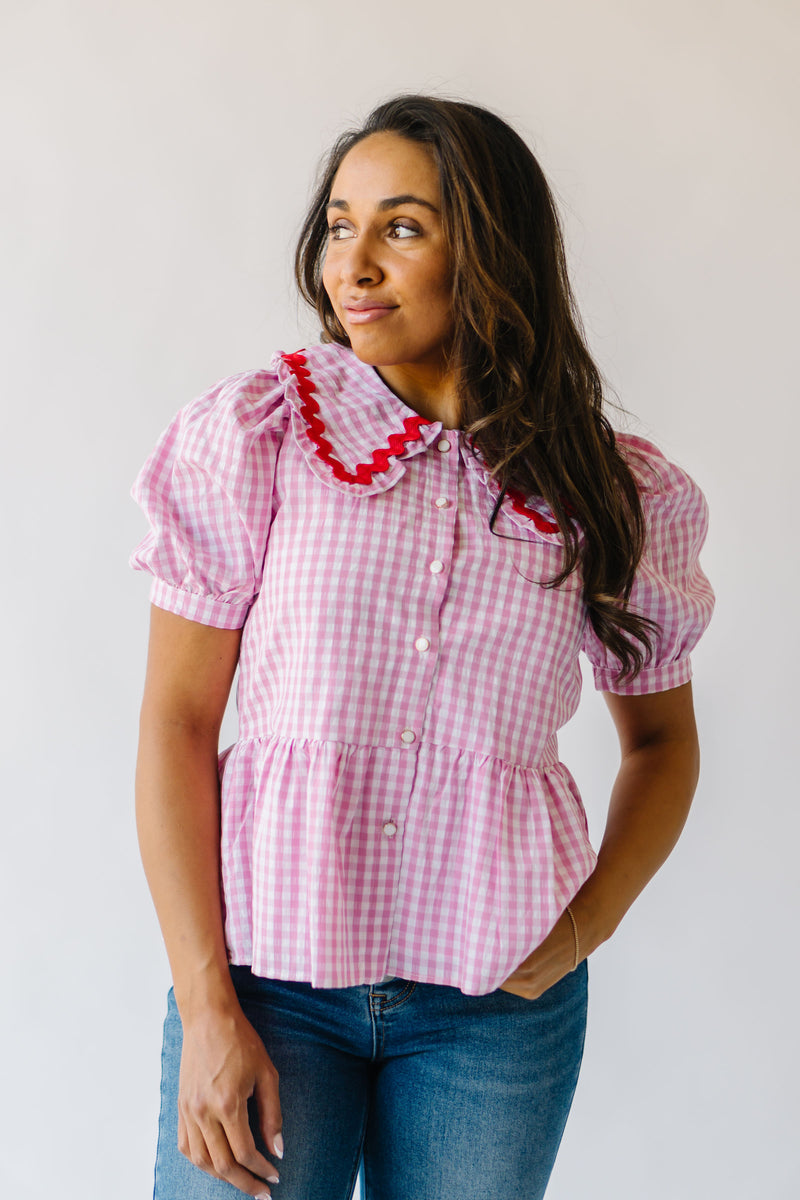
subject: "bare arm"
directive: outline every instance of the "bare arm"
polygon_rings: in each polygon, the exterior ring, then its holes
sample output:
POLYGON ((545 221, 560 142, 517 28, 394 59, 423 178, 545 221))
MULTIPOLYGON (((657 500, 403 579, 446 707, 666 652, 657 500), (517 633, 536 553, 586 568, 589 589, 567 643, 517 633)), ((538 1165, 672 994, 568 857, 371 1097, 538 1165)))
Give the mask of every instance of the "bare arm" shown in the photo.
MULTIPOLYGON (((621 765, 613 787, 606 827, 595 870, 570 904, 579 934, 581 958, 585 958, 614 932, 625 913, 671 852, 683 828, 695 790, 699 768, 699 754, 690 683, 665 692, 636 697, 605 695, 620 740, 621 765)), ((572 924, 565 913, 545 940, 501 986, 506 990, 531 999, 539 995, 571 969, 575 958, 572 924)))
POLYGON ((184 1035, 179 1104, 179 1146, 196 1165, 252 1195, 269 1195, 262 1179, 277 1178, 276 1168, 257 1152, 247 1120, 247 1099, 255 1094, 266 1145, 280 1158, 282 1151, 277 1075, 259 1038, 243 1015, 229 976, 219 889, 219 804, 217 759, 219 731, 238 658, 240 633, 209 628, 153 607, 136 782, 138 832, 142 858, 167 949, 184 1035))

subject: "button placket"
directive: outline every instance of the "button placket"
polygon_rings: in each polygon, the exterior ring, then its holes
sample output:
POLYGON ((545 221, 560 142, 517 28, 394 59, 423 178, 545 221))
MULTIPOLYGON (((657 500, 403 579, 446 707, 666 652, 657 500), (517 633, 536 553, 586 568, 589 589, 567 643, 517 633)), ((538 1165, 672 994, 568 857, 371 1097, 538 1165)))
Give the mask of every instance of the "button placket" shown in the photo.
MULTIPOLYGON (((426 454, 418 510, 418 575, 414 583, 402 648, 406 666, 411 670, 411 702, 398 713, 394 745, 414 758, 425 751, 422 743, 428 721, 439 661, 441 612, 448 590, 448 579, 456 537, 461 459, 456 432, 446 438, 443 433, 438 442, 446 443, 446 450, 435 441, 426 454)), ((395 879, 394 904, 399 903, 404 892, 409 865, 401 850, 408 833, 409 812, 414 801, 418 771, 412 770, 407 790, 396 800, 390 813, 378 810, 375 831, 395 879)))
POLYGON ((416 753, 424 727, 438 658, 440 611, 447 592, 449 566, 452 559, 457 511, 459 453, 450 453, 459 434, 453 433, 448 437, 444 431, 426 456, 423 501, 425 513, 420 530, 420 569, 428 579, 427 584, 421 580, 407 628, 406 654, 411 653, 417 661, 419 688, 414 687, 413 710, 404 712, 405 727, 400 726, 396 735, 401 746, 416 753))

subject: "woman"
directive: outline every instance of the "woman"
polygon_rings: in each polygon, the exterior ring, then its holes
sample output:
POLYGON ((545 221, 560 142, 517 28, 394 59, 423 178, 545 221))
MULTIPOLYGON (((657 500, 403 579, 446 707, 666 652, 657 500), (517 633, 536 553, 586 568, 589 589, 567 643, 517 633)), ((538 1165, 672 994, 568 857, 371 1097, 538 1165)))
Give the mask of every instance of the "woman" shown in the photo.
POLYGON ((696 562, 705 529, 705 502, 693 482, 641 439, 613 435, 601 411, 601 386, 574 314, 557 217, 547 185, 529 149, 497 116, 470 105, 411 95, 382 105, 334 147, 301 235, 296 264, 301 291, 320 313, 324 343, 222 383, 178 414, 143 470, 135 492, 154 526, 133 559, 156 578, 136 796, 141 848, 174 975, 165 1035, 156 1197, 268 1196, 276 1183, 285 1200, 350 1197, 363 1154, 366 1194, 376 1200, 543 1196, 571 1102, 583 1047, 587 956, 607 938, 674 845, 690 805, 699 768, 688 655, 711 613, 711 591, 696 562), (557 756, 556 733, 579 701, 579 651, 588 653, 620 737, 622 757, 602 846, 595 858, 575 784, 557 756), (238 662, 240 739, 217 767, 217 732, 238 662))

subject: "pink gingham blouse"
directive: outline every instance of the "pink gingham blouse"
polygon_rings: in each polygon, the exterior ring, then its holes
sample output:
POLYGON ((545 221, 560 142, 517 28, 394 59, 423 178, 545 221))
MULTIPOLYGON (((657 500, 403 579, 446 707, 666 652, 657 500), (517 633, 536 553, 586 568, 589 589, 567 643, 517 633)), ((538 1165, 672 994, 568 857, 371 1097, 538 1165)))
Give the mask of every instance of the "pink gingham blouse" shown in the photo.
POLYGON ((192 620, 224 629, 243 628, 238 689, 240 740, 221 756, 221 852, 226 938, 231 960, 261 975, 339 988, 395 976, 456 986, 471 995, 496 989, 547 933, 596 863, 576 785, 558 756, 556 732, 574 713, 580 693, 579 651, 589 655, 598 688, 632 695, 674 688, 690 679, 689 654, 710 617, 713 595, 696 559, 707 527, 705 501, 693 481, 641 438, 619 437, 642 489, 650 536, 632 602, 664 629, 656 662, 623 686, 588 624, 575 575, 557 590, 537 586, 558 572, 563 550, 551 511, 537 498, 506 497, 492 535, 487 526, 498 488, 462 433, 425 420, 403 404, 352 352, 335 344, 274 357, 269 368, 228 379, 182 410, 160 439, 133 489, 153 528, 133 554, 132 565, 153 573, 153 604, 192 620))

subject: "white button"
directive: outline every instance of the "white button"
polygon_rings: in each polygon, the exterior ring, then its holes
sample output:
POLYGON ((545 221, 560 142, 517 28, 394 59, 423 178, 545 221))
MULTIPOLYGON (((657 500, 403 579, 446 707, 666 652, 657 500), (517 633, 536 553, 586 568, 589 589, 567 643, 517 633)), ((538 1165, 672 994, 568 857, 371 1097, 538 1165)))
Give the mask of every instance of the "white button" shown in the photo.
POLYGON ((450 500, 446 497, 442 496, 437 498, 434 502, 435 506, 440 509, 444 509, 450 506, 450 500))
POLYGON ((397 825, 392 821, 388 821, 383 824, 383 832, 385 836, 392 838, 397 834, 397 825))
POLYGON ((410 729, 406 729, 401 732, 400 737, 401 741, 406 744, 412 744, 416 739, 416 735, 414 731, 410 729))
POLYGON ((444 569, 444 564, 439 560, 433 560, 429 565, 429 569, 432 574, 437 574, 441 573, 444 569))
POLYGON ((437 442, 436 445, 437 450, 444 453, 450 451, 451 447, 449 440, 447 438, 443 438, 437 442))
POLYGON ((420 652, 426 652, 430 647, 430 641, 425 637, 418 637, 414 644, 416 650, 420 652))

